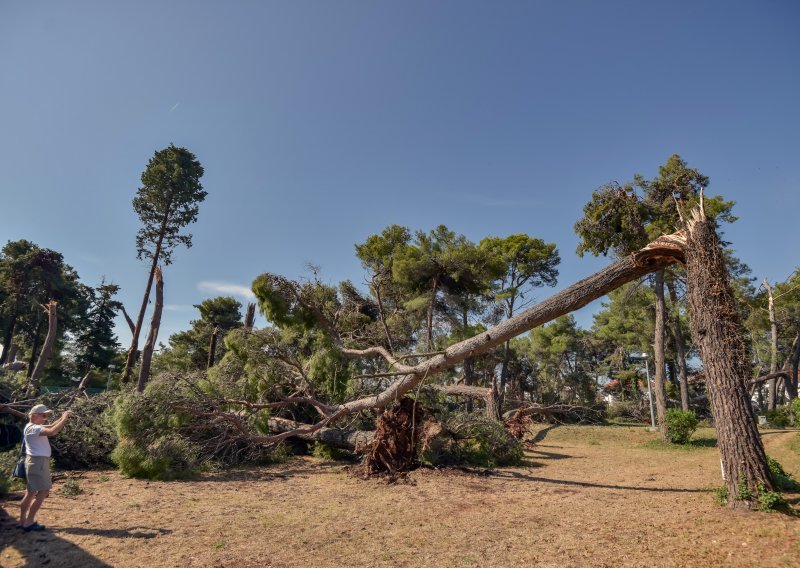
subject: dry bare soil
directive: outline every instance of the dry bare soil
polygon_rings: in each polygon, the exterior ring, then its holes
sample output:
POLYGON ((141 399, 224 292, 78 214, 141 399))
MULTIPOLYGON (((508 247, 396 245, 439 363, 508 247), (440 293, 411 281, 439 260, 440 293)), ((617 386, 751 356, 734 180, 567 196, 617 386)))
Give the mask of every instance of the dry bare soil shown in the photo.
MULTIPOLYGON (((71 498, 58 494, 59 484, 39 515, 48 531, 26 534, 13 527, 21 494, 13 494, 0 503, 0 566, 36 566, 238 566, 758 566, 800 566, 800 519, 778 513, 736 512, 715 506, 711 488, 721 483, 717 449, 708 442, 714 431, 698 431, 699 442, 687 450, 661 447, 644 428, 623 426, 541 427, 524 466, 497 470, 488 475, 417 470, 407 484, 350 478, 342 464, 301 457, 274 467, 205 474, 190 482, 151 482, 127 479, 114 472, 91 472, 78 479, 84 494, 71 498)), ((765 431, 762 436, 769 454, 781 461, 787 470, 800 478, 800 433, 796 431, 765 431)), ((793 507, 800 507, 800 495, 789 494, 793 507)))

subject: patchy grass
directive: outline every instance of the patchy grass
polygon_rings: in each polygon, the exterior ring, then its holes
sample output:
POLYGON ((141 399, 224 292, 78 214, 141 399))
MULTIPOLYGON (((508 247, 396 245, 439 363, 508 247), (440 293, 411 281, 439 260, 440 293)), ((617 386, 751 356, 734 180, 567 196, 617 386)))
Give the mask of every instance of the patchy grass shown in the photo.
MULTIPOLYGON (((191 481, 152 482, 122 478, 117 472, 93 472, 80 479, 86 492, 77 500, 55 494, 46 501, 38 519, 50 529, 34 538, 10 528, 18 513, 19 492, 1 502, 0 566, 238 566, 696 566, 797 566, 800 559, 800 521, 790 516, 735 512, 715 506, 712 488, 721 484, 717 449, 701 444, 684 451, 652 445, 658 435, 640 426, 620 426, 539 426, 531 433, 538 443, 525 455, 525 466, 499 469, 487 476, 429 470, 414 471, 411 483, 390 485, 380 481, 365 481, 349 477, 341 464, 304 456, 273 467, 206 473, 191 481)), ((790 447, 797 434, 791 431, 766 431, 762 433, 767 452, 797 477, 800 455, 790 447)), ((713 430, 699 430, 700 439, 713 440, 713 430)), ((800 494, 785 495, 796 508, 800 494)))

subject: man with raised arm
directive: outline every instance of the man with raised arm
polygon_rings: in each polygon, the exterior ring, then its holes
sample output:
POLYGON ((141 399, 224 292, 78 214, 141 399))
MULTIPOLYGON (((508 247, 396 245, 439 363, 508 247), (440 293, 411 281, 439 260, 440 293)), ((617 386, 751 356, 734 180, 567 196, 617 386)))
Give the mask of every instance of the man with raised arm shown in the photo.
POLYGON ((45 530, 44 526, 37 523, 35 517, 44 500, 49 494, 52 484, 49 466, 51 449, 48 437, 59 433, 72 413, 66 410, 60 418, 51 424, 45 424, 52 411, 42 404, 36 404, 29 412, 29 421, 24 430, 26 478, 26 493, 21 503, 20 526, 25 532, 45 530))

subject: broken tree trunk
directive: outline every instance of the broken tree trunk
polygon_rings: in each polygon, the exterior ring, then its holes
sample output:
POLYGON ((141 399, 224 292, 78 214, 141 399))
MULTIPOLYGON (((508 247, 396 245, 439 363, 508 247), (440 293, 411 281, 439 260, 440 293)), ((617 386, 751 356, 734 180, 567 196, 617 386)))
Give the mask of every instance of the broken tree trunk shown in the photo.
POLYGON ((124 306, 120 305, 121 310, 129 327, 132 334, 135 332, 135 325, 134 323, 125 309, 124 306))
MULTIPOLYGON (((364 447, 371 443, 375 433, 371 431, 353 430, 349 430, 338 428, 323 428, 310 434, 299 434, 295 437, 309 441, 319 441, 337 448, 353 451, 360 447, 364 447)), ((287 419, 274 417, 268 419, 268 425, 271 432, 288 432, 302 428, 308 425, 287 419)))
POLYGON ((156 267, 155 276, 156 285, 155 296, 155 304, 149 334, 146 343, 142 352, 142 358, 139 376, 137 384, 137 392, 143 392, 150 375, 150 368, 160 325, 160 321, 163 307, 163 281, 162 272, 160 267, 156 267))
POLYGON ((729 506, 751 505, 740 490, 740 484, 748 488, 751 495, 756 496, 763 490, 773 490, 773 485, 761 439, 758 432, 747 388, 747 383, 751 370, 738 310, 730 287, 722 249, 712 222, 706 218, 701 207, 692 212, 692 219, 687 223, 686 248, 687 292, 693 338, 699 347, 716 427, 729 506))
POLYGON ((246 309, 246 313, 244 323, 244 329, 248 331, 252 331, 254 326, 255 318, 255 313, 256 303, 249 303, 246 309))
POLYGON ((48 332, 43 346, 35 367, 30 377, 28 391, 29 394, 38 394, 40 387, 40 381, 46 364, 52 352, 55 342, 57 330, 57 301, 51 300, 47 305, 42 307, 48 316, 48 332))

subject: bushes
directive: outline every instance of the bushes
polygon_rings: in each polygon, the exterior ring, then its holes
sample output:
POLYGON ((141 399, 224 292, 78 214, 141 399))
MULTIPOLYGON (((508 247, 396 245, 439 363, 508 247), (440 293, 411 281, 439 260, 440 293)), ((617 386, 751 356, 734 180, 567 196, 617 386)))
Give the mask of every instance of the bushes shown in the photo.
POLYGON ((771 457, 767 456, 768 466, 774 483, 776 488, 781 491, 790 491, 794 492, 800 490, 800 484, 795 480, 791 474, 787 473, 779 462, 771 457))
POLYGON ((640 401, 618 401, 609 405, 605 411, 605 416, 607 420, 612 422, 617 421, 631 420, 639 422, 649 422, 649 409, 640 401))
POLYGON ((774 428, 783 429, 790 425, 792 417, 792 409, 788 406, 780 406, 774 410, 766 412, 766 416, 769 427, 774 428))
POLYGON ((800 427, 800 398, 795 398, 791 403, 791 413, 793 414, 794 422, 794 427, 800 427))
POLYGON ((688 444, 691 437, 698 427, 698 420, 693 411, 685 411, 673 408, 667 410, 666 420, 668 436, 671 442, 677 444, 688 444))
POLYGON ((123 474, 133 477, 161 480, 179 479, 189 477, 197 471, 200 465, 198 448, 177 432, 188 418, 174 409, 173 388, 163 379, 151 381, 144 393, 129 393, 116 399, 113 420, 119 441, 111 456, 123 474))

